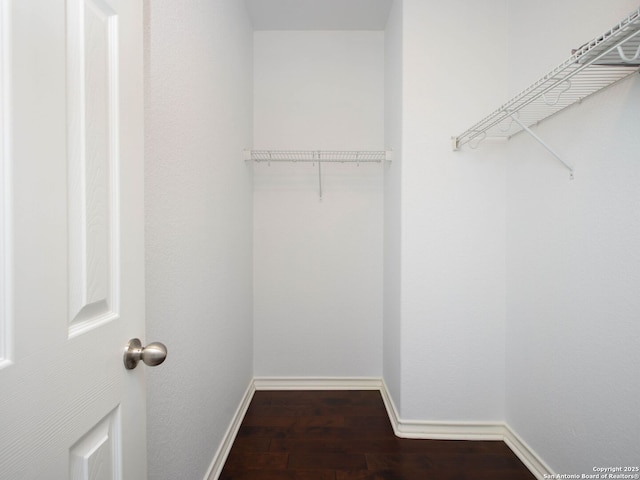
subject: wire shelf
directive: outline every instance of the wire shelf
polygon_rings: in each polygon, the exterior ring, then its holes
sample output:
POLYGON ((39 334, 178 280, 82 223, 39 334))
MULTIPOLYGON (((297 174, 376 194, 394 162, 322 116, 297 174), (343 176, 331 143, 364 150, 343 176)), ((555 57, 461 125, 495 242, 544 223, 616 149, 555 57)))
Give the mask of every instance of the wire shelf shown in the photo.
POLYGON ((388 151, 324 151, 318 150, 314 151, 306 150, 247 150, 246 159, 258 162, 332 162, 344 163, 349 162, 361 163, 374 162, 378 163, 390 159, 388 151))
POLYGON ((322 163, 381 163, 384 161, 391 161, 392 155, 391 150, 371 151, 301 150, 244 150, 244 157, 246 161, 265 162, 269 164, 272 162, 304 162, 317 164, 318 180, 318 189, 319 199, 322 200, 323 196, 322 163))
POLYGON ((466 144, 474 148, 485 138, 508 138, 530 127, 597 92, 627 77, 640 69, 640 8, 608 31, 574 51, 571 57, 532 85, 458 136, 453 138, 453 148, 457 149, 466 144))

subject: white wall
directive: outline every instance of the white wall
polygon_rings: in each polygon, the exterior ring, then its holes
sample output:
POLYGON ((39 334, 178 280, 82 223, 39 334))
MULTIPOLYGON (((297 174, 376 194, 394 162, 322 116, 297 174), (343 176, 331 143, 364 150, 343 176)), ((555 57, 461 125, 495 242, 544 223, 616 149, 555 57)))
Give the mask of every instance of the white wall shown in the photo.
MULTIPOLYGON (((255 375, 261 376, 382 376, 382 165, 322 164, 323 200, 319 201, 317 164, 287 164, 254 165, 254 273, 255 375)), ((334 31, 262 31, 254 33, 254 148, 344 150, 379 150, 384 148, 384 40, 382 32, 334 31)))
POLYGON ((492 146, 480 153, 470 150, 452 152, 450 137, 461 132, 503 100, 506 87, 506 4, 504 0, 481 2, 462 0, 448 2, 417 0, 403 1, 402 233, 402 316, 401 331, 402 353, 402 396, 400 413, 403 418, 436 421, 499 421, 504 417, 505 225, 504 163, 492 155, 492 146))
POLYGON ((402 357, 401 332, 401 309, 402 305, 401 272, 401 235, 402 223, 401 219, 402 151, 402 91, 403 71, 402 0, 395 0, 390 11, 385 31, 385 145, 393 151, 393 163, 385 167, 384 194, 383 290, 383 378, 395 405, 401 405, 401 361, 402 357))
POLYGON ((146 2, 146 195, 147 339, 165 342, 168 347, 168 358, 162 366, 148 371, 148 399, 149 479, 203 478, 252 376, 252 189, 250 171, 241 159, 243 150, 251 141, 252 89, 252 33, 243 3, 236 0, 192 0, 186 1, 155 0, 146 2))
MULTIPOLYGON (((507 209, 508 236, 507 249, 508 320, 507 335, 507 423, 558 473, 574 474, 593 473, 593 467, 637 465, 640 448, 638 401, 640 397, 640 314, 640 187, 640 78, 629 79, 540 124, 536 132, 575 167, 575 180, 569 181, 567 170, 531 139, 521 133, 508 144, 507 209)), ((549 0, 535 3, 517 2, 511 3, 510 70, 513 91, 534 81, 569 56, 570 50, 595 37, 638 7, 637 0, 609 2, 574 0, 558 3, 549 0)))

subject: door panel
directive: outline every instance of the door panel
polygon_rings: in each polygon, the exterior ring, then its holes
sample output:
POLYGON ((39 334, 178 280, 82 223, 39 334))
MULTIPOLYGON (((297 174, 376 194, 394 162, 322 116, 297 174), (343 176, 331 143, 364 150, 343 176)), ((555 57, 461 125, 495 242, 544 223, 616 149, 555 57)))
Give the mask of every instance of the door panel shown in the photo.
POLYGON ((70 480, 118 480, 122 478, 121 466, 119 456, 122 450, 121 441, 121 423, 118 408, 103 419, 76 444, 70 449, 70 480))
POLYGON ((69 273, 70 337, 118 317, 119 260, 117 246, 117 197, 118 187, 117 165, 118 155, 117 133, 119 128, 117 79, 118 75, 118 15, 109 5, 98 0, 69 0, 67 7, 67 121, 69 172, 69 273))
POLYGON ((141 2, 123 0, 0 0, 0 14, 3 18, 0 92, 2 96, 0 167, 4 188, 0 197, 1 252, 0 339, 0 395, 0 479, 146 479, 145 402, 144 367, 127 372, 123 364, 123 350, 130 338, 144 336, 144 312, 142 19, 141 2))
POLYGON ((8 21, 3 4, 0 8, 0 369, 7 365, 11 356, 10 346, 11 348, 8 319, 9 315, 7 299, 8 295, 8 280, 7 273, 9 266, 7 236, 7 203, 9 196, 8 168, 6 159, 8 150, 8 118, 7 113, 9 106, 9 99, 7 89, 7 81, 5 77, 7 70, 8 55, 7 50, 8 31, 7 27, 8 21))

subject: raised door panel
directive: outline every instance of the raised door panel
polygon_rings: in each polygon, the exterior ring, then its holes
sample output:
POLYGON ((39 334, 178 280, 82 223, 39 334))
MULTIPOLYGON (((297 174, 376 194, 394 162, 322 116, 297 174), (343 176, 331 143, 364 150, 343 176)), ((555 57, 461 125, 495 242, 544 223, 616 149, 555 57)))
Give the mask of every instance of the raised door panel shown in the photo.
POLYGON ((120 413, 119 408, 111 412, 86 434, 71 448, 69 461, 70 469, 70 480, 122 480, 122 471, 120 459, 121 453, 121 436, 120 413))
POLYGON ((119 283, 118 220, 118 74, 117 51, 118 41, 117 14, 102 0, 71 0, 67 7, 68 23, 67 60, 68 64, 67 95, 68 107, 69 215, 69 336, 72 337, 101 325, 118 317, 119 283))
POLYGON ((8 286, 9 278, 7 274, 8 268, 8 261, 7 208, 9 183, 8 178, 8 155, 9 151, 8 142, 9 138, 8 131, 8 119, 7 114, 9 97, 6 89, 8 70, 8 54, 7 50, 8 22, 4 4, 0 4, 0 11, 0 369, 8 364, 10 360, 10 346, 9 329, 8 286))

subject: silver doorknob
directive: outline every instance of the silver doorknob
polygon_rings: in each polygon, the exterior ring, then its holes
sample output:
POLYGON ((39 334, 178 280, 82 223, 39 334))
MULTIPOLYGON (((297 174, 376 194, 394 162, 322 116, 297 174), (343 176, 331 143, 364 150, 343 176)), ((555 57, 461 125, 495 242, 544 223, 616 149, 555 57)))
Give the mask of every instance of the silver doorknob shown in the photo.
POLYGON ((124 356, 124 364, 126 369, 135 369, 141 359, 147 366, 156 366, 162 363, 166 359, 167 353, 167 349, 165 345, 159 342, 153 342, 143 348, 139 338, 134 338, 129 341, 125 349, 124 356))

